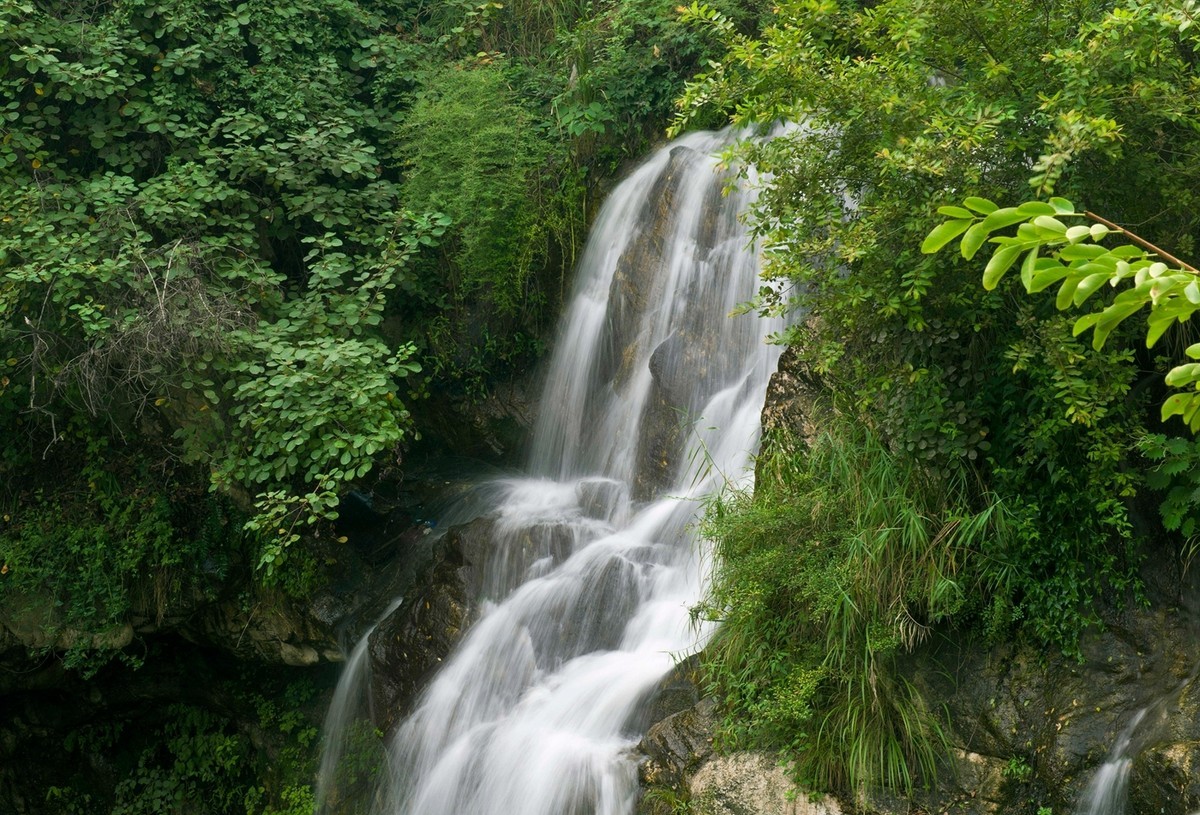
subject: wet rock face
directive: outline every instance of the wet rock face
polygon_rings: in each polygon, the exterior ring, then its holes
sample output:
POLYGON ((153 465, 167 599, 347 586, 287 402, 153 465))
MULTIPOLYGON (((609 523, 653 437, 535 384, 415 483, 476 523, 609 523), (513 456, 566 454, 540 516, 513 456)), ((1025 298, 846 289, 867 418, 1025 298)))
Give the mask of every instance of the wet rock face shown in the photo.
POLYGON ((817 377, 809 371, 799 358, 796 346, 788 346, 782 353, 776 370, 769 382, 761 417, 765 444, 774 436, 784 432, 798 434, 801 439, 809 439, 815 433, 813 417, 814 411, 819 409, 819 397, 821 386, 817 377))
POLYGON ((1195 741, 1167 743, 1148 749, 1133 762, 1130 780, 1128 815, 1188 815, 1200 809, 1200 751, 1195 741))
MULTIPOLYGON (((698 159, 694 151, 683 146, 673 149, 666 171, 656 180, 657 188, 637 220, 641 230, 633 236, 621 257, 609 291, 608 352, 598 367, 599 378, 612 381, 614 389, 621 392, 635 374, 633 364, 643 351, 650 351, 651 391, 643 412, 637 458, 640 466, 633 485, 635 498, 644 499, 670 484, 681 463, 677 460, 683 430, 699 409, 698 394, 709 394, 728 372, 722 365, 720 334, 702 320, 706 310, 687 306, 712 295, 710 289, 724 284, 723 279, 708 281, 708 287, 683 293, 684 303, 664 303, 666 281, 671 277, 662 270, 686 251, 691 262, 706 262, 716 247, 720 193, 716 186, 709 191, 713 198, 703 210, 706 219, 696 233, 702 237, 695 245, 682 248, 667 241, 679 220, 681 184, 691 171, 688 166, 698 159), (653 349, 641 347, 647 340, 638 334, 643 316, 656 310, 671 308, 675 313, 673 333, 653 349)), ((723 278, 723 270, 714 267, 713 278, 723 278)))
POLYGON ((371 705, 375 726, 390 733, 412 709, 419 693, 462 635, 469 619, 471 570, 462 550, 462 532, 452 530, 438 543, 433 566, 416 592, 376 628, 371 636, 369 647, 372 674, 371 705))
POLYGON ((1034 800, 1057 811, 1070 811, 1140 709, 1153 706, 1132 736, 1131 754, 1138 755, 1130 790, 1130 813, 1144 809, 1138 798, 1159 800, 1144 811, 1161 812, 1166 789, 1181 789, 1166 811, 1192 812, 1194 791, 1169 781, 1168 767, 1190 767, 1200 753, 1200 719, 1186 689, 1195 664, 1195 629, 1179 608, 1164 605, 1155 610, 1128 609, 1104 631, 1089 632, 1081 642, 1082 662, 1012 644, 987 650, 976 643, 944 644, 913 656, 907 672, 929 702, 945 704, 952 723, 951 741, 959 748, 1003 763, 1007 769, 1003 794, 1009 801, 1034 800), (1164 741, 1174 745, 1171 752, 1155 748, 1164 741))

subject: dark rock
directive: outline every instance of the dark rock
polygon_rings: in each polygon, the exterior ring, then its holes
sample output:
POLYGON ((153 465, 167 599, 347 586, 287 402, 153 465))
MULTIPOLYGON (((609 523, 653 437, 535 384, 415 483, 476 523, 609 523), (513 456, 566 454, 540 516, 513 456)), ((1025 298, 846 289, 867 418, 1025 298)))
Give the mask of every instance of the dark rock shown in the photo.
POLYGON ((645 731, 653 724, 661 722, 673 715, 692 708, 702 700, 702 693, 699 686, 700 676, 700 655, 694 655, 679 663, 659 683, 644 705, 634 729, 640 731, 645 731))
POLYGON ((716 728, 715 703, 708 698, 694 706, 673 714, 651 727, 639 745, 639 751, 646 756, 639 765, 639 778, 643 786, 664 786, 674 788, 686 788, 686 781, 713 752, 714 733, 716 728))
POLYGON ((819 422, 814 419, 816 412, 822 409, 820 397, 821 385, 817 376, 808 370, 801 359, 795 346, 788 346, 783 352, 778 362, 776 371, 770 379, 764 401, 761 418, 765 444, 782 435, 796 437, 804 441, 811 439, 819 422))
POLYGON ((1127 815, 1187 815, 1200 809, 1200 743, 1194 741, 1160 745, 1146 750, 1135 761, 1131 771, 1127 815))
POLYGON ((371 635, 369 651, 373 679, 371 693, 376 726, 389 732, 411 711, 419 693, 462 635, 469 618, 469 566, 460 547, 458 535, 449 533, 438 543, 433 565, 416 592, 378 626, 371 635))
POLYGON ((582 479, 576 487, 580 508, 586 516, 609 523, 620 523, 628 513, 630 496, 626 485, 622 482, 606 478, 582 479))

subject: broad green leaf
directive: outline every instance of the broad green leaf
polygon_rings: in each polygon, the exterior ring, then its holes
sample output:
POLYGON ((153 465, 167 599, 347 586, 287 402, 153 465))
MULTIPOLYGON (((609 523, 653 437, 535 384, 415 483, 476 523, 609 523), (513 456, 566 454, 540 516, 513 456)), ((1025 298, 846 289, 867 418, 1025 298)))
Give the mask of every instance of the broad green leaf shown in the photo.
POLYGON ((1169 371, 1165 378, 1166 385, 1173 387, 1181 387, 1195 382, 1200 379, 1200 362, 1188 363, 1176 367, 1169 371))
POLYGON ((1082 279, 1082 276, 1071 275, 1066 278, 1061 285, 1056 298, 1056 308, 1059 310, 1064 310, 1072 304, 1075 291, 1082 279))
POLYGON ((948 221, 934 228, 925 239, 921 247, 921 251, 926 254, 931 254, 937 252, 953 239, 967 230, 974 221, 970 219, 948 221))
POLYGON ((1029 292, 1034 293, 1040 292, 1071 274, 1072 270, 1052 260, 1043 258, 1038 261, 1037 270, 1033 276, 1029 292))
POLYGON ((1170 316, 1162 317, 1153 311, 1147 319, 1148 327, 1146 339, 1146 348, 1152 348, 1162 336, 1170 327, 1175 322, 1175 318, 1170 316))
POLYGON ((986 216, 980 224, 989 232, 1027 220, 1027 216, 1020 213, 1016 208, 1010 207, 998 209, 986 216))
POLYGON ((986 199, 978 197, 969 197, 964 200, 964 205, 969 209, 985 215, 995 212, 998 208, 996 204, 986 199))
POLYGON ((1093 244, 1073 244, 1063 247, 1058 253, 1059 257, 1068 261, 1092 259, 1108 254, 1108 250, 1101 246, 1093 244))
POLYGON ((1060 197, 1051 197, 1048 202, 1055 210, 1057 214, 1069 215, 1075 213, 1075 209, 1073 203, 1067 199, 1060 197))
POLYGON ((1173 415, 1182 415, 1186 410, 1190 402, 1196 398, 1197 394, 1182 393, 1178 394, 1174 394, 1164 401, 1161 411, 1161 418, 1164 422, 1173 415))
POLYGON ((986 267, 983 276, 983 285, 986 290, 993 290, 1006 271, 1013 265, 1023 248, 1019 243, 1000 248, 993 254, 986 267))
POLYGON ((1107 282, 1109 278, 1109 273, 1105 272, 1099 272, 1090 274, 1083 278, 1076 289, 1073 299, 1073 305, 1078 306, 1085 302, 1087 299, 1107 282))
POLYGON ((1185 350, 1185 354, 1192 359, 1200 359, 1200 343, 1199 343, 1188 346, 1185 350))
POLYGON ((1031 221, 1034 226, 1053 234, 1058 235, 1064 235, 1067 231, 1067 226, 1057 219, 1051 216, 1038 216, 1031 221))
POLYGON ((962 256, 968 260, 972 259, 982 245, 986 242, 988 235, 988 231, 984 226, 982 221, 969 228, 966 232, 961 242, 960 247, 962 256))
POLYGON ((1104 315, 1104 312, 1095 312, 1090 314, 1085 315, 1077 320, 1074 325, 1072 331, 1073 336, 1077 337, 1087 330, 1095 326, 1104 315))
POLYGON ((1022 204, 1017 207, 1017 211, 1027 217, 1043 215, 1054 215, 1059 212, 1049 203, 1038 201, 1030 201, 1022 204))
POLYGON ((1140 304, 1136 302, 1127 302, 1119 304, 1114 303, 1099 313, 1099 318, 1096 322, 1092 345, 1095 350, 1100 350, 1109 335, 1126 318, 1139 310, 1140 304))
POLYGON ((1089 237, 1091 233, 1089 227, 1084 225, 1077 225, 1068 228, 1065 234, 1067 240, 1072 243, 1076 243, 1084 238, 1089 237))
POLYGON ((974 219, 976 216, 971 211, 961 207, 953 206, 945 206, 937 208, 938 213, 954 219, 961 219, 965 218, 974 219))

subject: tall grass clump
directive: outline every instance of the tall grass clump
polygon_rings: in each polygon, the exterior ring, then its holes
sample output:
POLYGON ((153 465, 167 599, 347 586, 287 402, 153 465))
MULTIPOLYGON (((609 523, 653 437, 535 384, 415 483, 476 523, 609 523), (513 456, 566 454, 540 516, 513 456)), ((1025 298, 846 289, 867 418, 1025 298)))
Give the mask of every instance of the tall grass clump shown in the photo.
POLYGON ((793 438, 774 438, 758 463, 758 482, 754 492, 729 492, 710 501, 703 531, 715 544, 713 586, 697 613, 721 623, 705 654, 709 691, 723 702, 727 714, 723 734, 728 746, 781 749, 793 760, 798 781, 818 788, 847 790, 860 797, 881 786, 903 791, 930 784, 946 743, 936 716, 896 668, 897 655, 918 645, 939 623, 981 607, 995 587, 988 575, 1001 573, 980 565, 1005 549, 1006 514, 995 500, 973 506, 964 477, 947 478, 892 450, 868 428, 835 419, 807 444, 793 438))

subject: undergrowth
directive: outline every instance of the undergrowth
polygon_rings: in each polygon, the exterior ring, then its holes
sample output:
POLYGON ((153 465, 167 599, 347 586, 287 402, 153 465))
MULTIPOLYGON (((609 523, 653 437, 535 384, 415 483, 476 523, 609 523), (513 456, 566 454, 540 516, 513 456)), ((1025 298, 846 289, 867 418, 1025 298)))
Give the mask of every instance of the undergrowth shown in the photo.
POLYGON ((696 613, 721 623, 705 655, 708 692, 723 702, 727 714, 722 735, 728 747, 779 748, 793 759, 798 781, 816 788, 849 790, 860 796, 879 784, 905 792, 931 783, 946 741, 937 717, 895 667, 897 654, 918 645, 941 622, 975 609, 997 590, 997 571, 985 565, 991 557, 1001 561, 1009 532, 1008 514, 995 499, 974 507, 964 478, 936 474, 909 457, 896 454, 868 429, 836 419, 806 446, 796 439, 777 439, 759 461, 756 491, 726 493, 711 500, 702 531, 715 543, 715 574, 710 593, 696 613))

